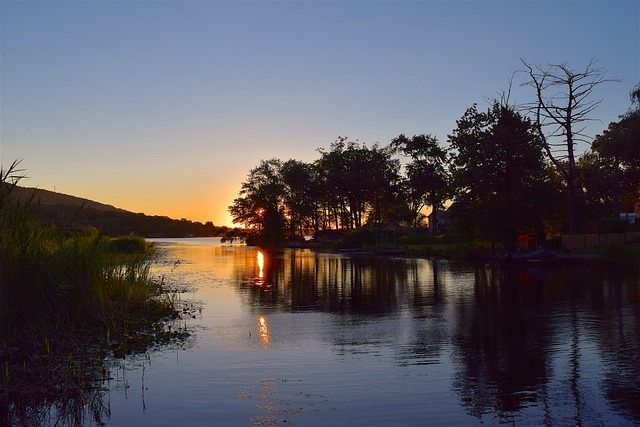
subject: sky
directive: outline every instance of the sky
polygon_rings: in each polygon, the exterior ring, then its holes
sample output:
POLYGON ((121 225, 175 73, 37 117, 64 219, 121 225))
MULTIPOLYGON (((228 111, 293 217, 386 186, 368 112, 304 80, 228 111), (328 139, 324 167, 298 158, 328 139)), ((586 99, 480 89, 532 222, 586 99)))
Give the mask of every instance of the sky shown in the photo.
MULTIPOLYGON (((508 88, 513 73, 522 68, 520 57, 535 64, 566 63, 575 70, 583 69, 592 57, 618 82, 599 85, 593 96, 602 100, 589 130, 594 136, 631 107, 629 93, 640 80, 640 1, 45 1, 0 1, 0 163, 5 167, 18 158, 29 177, 20 184, 78 196, 132 211, 231 226, 228 210, 250 170, 266 159, 314 161, 319 157, 318 148, 328 148, 340 135, 368 144, 387 145, 397 135, 434 134, 443 145, 466 110, 476 102, 481 110, 487 109, 489 100, 508 88)), ((514 76, 511 102, 532 102, 534 96, 521 73, 514 76)))

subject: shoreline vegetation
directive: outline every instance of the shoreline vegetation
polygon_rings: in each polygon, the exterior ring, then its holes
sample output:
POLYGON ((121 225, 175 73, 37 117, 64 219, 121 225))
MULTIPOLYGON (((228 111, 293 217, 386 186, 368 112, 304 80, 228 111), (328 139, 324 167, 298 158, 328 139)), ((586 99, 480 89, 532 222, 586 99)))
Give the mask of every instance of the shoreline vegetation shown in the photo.
MULTIPOLYGON (((504 265, 525 266, 556 265, 583 263, 628 267, 640 267, 640 241, 623 244, 611 244, 600 247, 570 250, 562 248, 560 237, 545 242, 536 250, 510 252, 500 245, 491 242, 474 239, 470 234, 452 232, 440 234, 434 234, 425 229, 408 227, 376 228, 364 227, 352 230, 329 230, 317 233, 310 239, 301 239, 285 241, 280 247, 310 249, 315 251, 340 253, 357 256, 396 256, 440 258, 473 262, 494 262, 504 265), (543 256, 528 258, 527 254, 533 254, 539 250, 543 256)), ((229 233, 222 237, 222 243, 232 243, 238 241, 269 250, 278 249, 272 245, 263 245, 251 230, 232 229, 229 233)))
POLYGON ((0 424, 39 424, 42 417, 50 417, 52 412, 68 420, 70 424, 81 424, 82 407, 103 392, 97 384, 110 378, 109 368, 102 363, 109 356, 120 358, 132 352, 145 352, 149 346, 185 339, 185 332, 171 327, 171 322, 179 317, 177 294, 167 292, 162 279, 154 281, 149 272, 154 248, 141 237, 129 236, 113 238, 105 236, 93 228, 47 227, 37 219, 37 202, 33 197, 26 201, 16 200, 11 193, 18 181, 24 177, 17 160, 6 169, 0 169, 0 319, 0 424))
MULTIPOLYGON (((30 198, 15 197, 13 191, 24 176, 17 160, 7 169, 0 169, 0 330, 0 424, 42 424, 54 417, 70 425, 81 425, 89 415, 98 425, 108 412, 102 398, 106 389, 101 384, 113 379, 107 360, 111 358, 125 358, 128 354, 145 352, 154 346, 184 342, 190 333, 175 325, 180 316, 178 292, 166 290, 164 279, 156 280, 148 273, 155 247, 140 236, 108 237, 95 228, 72 223, 50 226, 38 214, 40 209, 35 191, 30 198)), ((288 246, 356 255, 427 257, 510 263, 504 248, 475 239, 470 233, 433 233, 422 227, 403 227, 394 223, 359 227, 349 230, 328 230, 317 233, 311 242, 303 239, 280 241, 279 247, 288 246)), ((571 262, 599 262, 605 264, 636 266, 640 264, 640 243, 573 252, 569 254, 557 251, 552 264, 571 262)), ((270 244, 261 244, 260 235, 252 230, 227 229, 221 242, 243 241, 251 245, 275 248, 270 244)), ((552 249, 559 248, 557 240, 543 243, 552 249)))
POLYGON ((263 160, 249 171, 228 211, 234 224, 243 225, 246 243, 276 249, 311 234, 321 235, 319 246, 354 252, 399 252, 430 256, 447 256, 531 261, 534 256, 549 257, 551 249, 564 260, 595 259, 624 264, 640 263, 640 149, 640 84, 630 91, 631 107, 594 138, 582 133, 585 121, 601 100, 591 99, 591 93, 599 84, 612 81, 594 59, 582 70, 574 70, 563 65, 538 66, 521 60, 526 81, 521 85, 535 88, 536 99, 523 105, 510 104, 507 91, 483 111, 474 103, 464 112, 443 144, 436 136, 426 133, 409 136, 402 133, 384 145, 377 141, 370 145, 341 135, 327 148, 317 148, 318 156, 312 161, 272 158, 263 160), (591 149, 581 154, 575 151, 577 141, 589 143, 591 149), (622 242, 615 242, 619 237, 608 236, 623 233, 622 242), (540 252, 525 255, 518 252, 533 250, 540 252), (596 251, 580 249, 598 246, 596 251))

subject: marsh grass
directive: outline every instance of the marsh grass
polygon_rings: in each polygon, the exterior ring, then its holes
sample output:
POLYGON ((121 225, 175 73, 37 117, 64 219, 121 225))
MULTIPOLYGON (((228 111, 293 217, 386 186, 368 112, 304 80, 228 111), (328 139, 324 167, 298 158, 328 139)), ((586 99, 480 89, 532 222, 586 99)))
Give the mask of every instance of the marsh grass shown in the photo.
POLYGON ((640 244, 636 243, 622 246, 618 245, 605 246, 604 248, 600 248, 600 253, 604 262, 609 264, 618 265, 640 267, 640 244))
POLYGON ((355 248, 360 248, 364 251, 374 253, 401 249, 405 251, 406 255, 413 256, 442 257, 458 259, 467 258, 477 245, 469 235, 454 233, 436 235, 423 230, 413 229, 395 231, 369 228, 361 228, 347 232, 338 240, 329 244, 328 249, 355 248))
POLYGON ((44 225, 38 221, 37 202, 33 197, 25 201, 16 200, 12 195, 13 188, 24 175, 17 161, 5 169, 0 169, 0 320, 0 364, 2 371, 0 382, 0 424, 5 421, 10 405, 14 414, 31 401, 86 399, 80 395, 92 388, 87 386, 101 376, 100 363, 114 338, 123 343, 122 336, 133 336, 137 328, 159 331, 158 321, 165 317, 177 316, 174 298, 163 293, 162 284, 154 282, 150 276, 150 247, 143 238, 129 236, 113 239, 102 235, 94 229, 53 228, 44 225))
POLYGON ((405 245, 407 255, 412 256, 439 257, 453 259, 463 259, 468 257, 475 247, 470 243, 439 243, 437 244, 425 244, 405 245))
POLYGON ((104 325, 118 325, 153 305, 152 298, 160 294, 161 288, 149 277, 149 259, 143 255, 120 254, 112 252, 109 239, 95 232, 87 235, 69 237, 57 230, 43 230, 32 224, 28 229, 16 233, 17 229, 6 233, 3 226, 0 267, 2 271, 1 283, 2 297, 2 322, 0 336, 3 347, 18 342, 27 342, 55 335, 59 330, 74 331, 104 325))

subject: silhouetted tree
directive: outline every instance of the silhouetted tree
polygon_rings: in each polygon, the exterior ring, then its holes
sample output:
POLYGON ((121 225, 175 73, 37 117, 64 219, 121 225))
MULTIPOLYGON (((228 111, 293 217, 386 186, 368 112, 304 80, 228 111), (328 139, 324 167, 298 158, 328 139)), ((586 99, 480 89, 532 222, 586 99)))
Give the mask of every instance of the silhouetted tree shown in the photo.
POLYGON ((288 233, 290 238, 301 238, 307 230, 313 229, 317 229, 317 218, 315 214, 316 201, 314 197, 314 165, 291 159, 282 164, 281 169, 281 173, 284 186, 284 201, 286 205, 286 214, 288 218, 288 233))
POLYGON ((580 156, 577 161, 578 181, 583 200, 584 211, 583 216, 585 220, 593 221, 594 228, 588 231, 601 232, 598 226, 598 221, 604 218, 611 217, 619 211, 620 201, 620 186, 616 175, 595 153, 587 152, 580 156))
POLYGON ((368 196, 367 197, 367 223, 372 225, 398 221, 402 215, 400 203, 399 185, 401 180, 400 173, 400 162, 396 159, 392 159, 393 150, 389 147, 379 147, 376 143, 367 151, 365 151, 365 163, 364 167, 368 170, 370 179, 367 185, 368 196))
POLYGON ((620 121, 610 123, 607 129, 601 135, 597 135, 591 147, 602 167, 613 176, 615 185, 610 188, 619 196, 615 210, 626 212, 640 212, 640 83, 631 93, 632 107, 626 114, 622 115, 620 121))
POLYGON ((593 92, 601 83, 616 81, 605 77, 605 70, 597 66, 597 60, 591 59, 584 70, 573 70, 565 63, 542 66, 529 63, 522 59, 521 60, 530 79, 526 84, 534 88, 536 95, 536 101, 528 106, 547 155, 564 179, 568 198, 568 227, 570 232, 575 232, 577 228, 577 212, 580 194, 577 181, 576 154, 576 146, 579 142, 590 143, 589 138, 585 132, 587 122, 591 120, 590 115, 600 103, 601 99, 592 99, 593 92))
POLYGON ((374 222, 382 222, 389 218, 388 211, 394 200, 394 191, 393 187, 399 179, 399 163, 391 158, 391 151, 387 149, 374 145, 369 149, 365 144, 349 141, 341 136, 336 142, 332 143, 329 152, 319 148, 321 156, 316 164, 319 170, 320 179, 325 188, 324 199, 326 204, 325 211, 329 219, 329 223, 333 222, 336 228, 353 229, 361 226, 367 221, 374 222))
MULTIPOLYGON (((250 171, 246 181, 242 183, 239 196, 229 208, 234 224, 243 224, 246 228, 254 231, 254 235, 257 239, 256 244, 266 246, 277 246, 285 240, 285 225, 284 183, 281 174, 282 163, 279 159, 261 160, 259 166, 250 171)), ((254 243, 250 237, 248 243, 254 243)))
POLYGON ((544 210, 548 205, 547 173, 543 157, 542 144, 529 120, 510 108, 495 103, 487 112, 479 112, 475 105, 467 110, 461 119, 457 121, 457 127, 448 138, 453 152, 451 160, 452 185, 454 190, 454 205, 451 209, 459 221, 474 231, 476 235, 491 239, 501 239, 506 248, 514 243, 518 232, 541 230, 544 210))
POLYGON ((391 147, 396 150, 411 158, 411 162, 406 165, 406 178, 408 186, 408 201, 413 217, 413 226, 418 226, 420 221, 420 211, 426 206, 431 206, 432 210, 429 223, 432 231, 437 231, 437 213, 447 198, 448 173, 445 166, 447 157, 447 153, 445 149, 439 146, 437 138, 429 134, 415 135, 411 138, 407 138, 404 134, 400 135, 392 140, 391 147))

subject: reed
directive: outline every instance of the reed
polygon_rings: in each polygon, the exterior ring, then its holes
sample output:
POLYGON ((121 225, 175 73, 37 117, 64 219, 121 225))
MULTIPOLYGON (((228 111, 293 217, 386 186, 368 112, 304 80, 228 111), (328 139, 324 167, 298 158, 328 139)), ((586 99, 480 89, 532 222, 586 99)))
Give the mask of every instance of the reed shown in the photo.
POLYGON ((69 227, 48 227, 39 222, 36 197, 22 201, 12 196, 15 186, 24 176, 17 160, 6 169, 0 168, 0 425, 30 425, 35 420, 55 416, 55 425, 83 425, 85 414, 91 413, 97 426, 102 424, 101 418, 107 413, 98 384, 110 375, 101 362, 109 352, 125 354, 133 350, 146 351, 141 347, 153 344, 158 334, 165 341, 183 337, 163 330, 163 319, 177 317, 175 296, 163 292, 163 283, 154 283, 149 272, 151 247, 143 238, 128 236, 113 239, 102 235, 95 229, 80 229, 69 227), (131 345, 127 339, 136 341, 131 345), (116 349, 114 342, 120 343, 116 349))
POLYGON ((172 313, 171 299, 157 297, 162 293, 160 285, 152 281, 149 274, 149 246, 142 238, 130 236, 114 239, 101 235, 96 229, 49 228, 38 222, 37 204, 33 197, 25 202, 12 197, 13 188, 24 176, 17 161, 5 169, 0 169, 0 318, 0 350, 18 344, 44 341, 45 337, 52 339, 61 332, 71 334, 91 328, 121 328, 137 317, 172 313))

